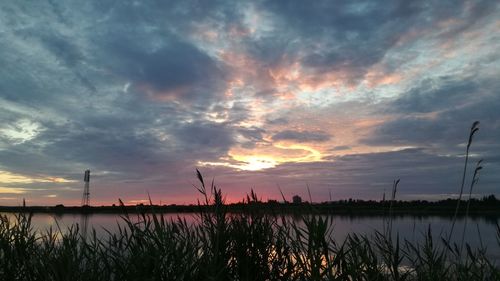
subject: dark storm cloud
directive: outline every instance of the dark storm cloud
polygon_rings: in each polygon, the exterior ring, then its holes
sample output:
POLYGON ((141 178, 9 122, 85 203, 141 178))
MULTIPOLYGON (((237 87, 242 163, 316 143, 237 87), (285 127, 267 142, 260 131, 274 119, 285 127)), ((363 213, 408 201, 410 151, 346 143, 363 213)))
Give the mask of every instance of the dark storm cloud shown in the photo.
POLYGON ((479 96, 484 94, 484 86, 491 88, 488 84, 492 81, 485 81, 486 84, 479 85, 472 76, 459 80, 455 77, 441 77, 436 79, 427 79, 421 82, 418 86, 413 88, 396 100, 390 105, 390 109, 398 112, 411 113, 417 112, 422 113, 426 113, 441 110, 448 110, 469 103, 479 96))
MULTIPOLYGON (((46 155, 56 155, 60 158, 68 160, 77 160, 86 163, 99 163, 103 167, 107 167, 116 170, 123 169, 123 164, 126 163, 125 168, 130 169, 147 164, 158 164, 158 157, 161 153, 158 148, 159 144, 152 135, 146 134, 138 134, 130 130, 119 132, 112 130, 103 131, 101 130, 84 130, 83 128, 69 133, 65 130, 66 134, 53 142, 43 150, 46 155)), ((43 133, 40 138, 44 137, 43 133)))
POLYGON ((324 142, 330 140, 331 136, 327 133, 322 131, 300 131, 286 130, 277 133, 273 135, 272 139, 276 141, 287 140, 299 142, 324 142))
POLYGON ((222 92, 223 73, 214 60, 194 46, 186 42, 182 42, 179 38, 174 37, 168 38, 164 46, 157 50, 152 50, 144 47, 141 42, 134 42, 130 40, 124 40, 118 39, 109 46, 110 55, 114 56, 117 63, 113 68, 115 72, 121 74, 127 79, 131 80, 138 86, 144 86, 148 87, 159 97, 166 96, 186 100, 200 99, 203 100, 210 100, 211 96, 222 92))
POLYGON ((500 117, 500 96, 498 90, 499 85, 498 81, 491 79, 479 80, 472 78, 457 79, 448 77, 431 80, 427 80, 400 97, 387 104, 387 111, 402 115, 391 121, 386 122, 376 128, 375 134, 364 141, 368 144, 375 145, 403 145, 426 146, 435 145, 449 149, 466 141, 470 124, 477 120, 481 122, 481 134, 480 141, 484 143, 493 142, 500 137, 500 125, 498 121, 500 117), (423 116, 418 113, 428 113, 434 116, 423 116))
MULTIPOLYGON (((428 145, 444 138, 450 137, 450 130, 456 132, 456 128, 452 128, 447 124, 420 117, 403 117, 396 120, 387 122, 376 128, 376 133, 363 141, 366 143, 372 145, 428 145)), ((463 135, 465 135, 467 131, 467 126, 462 126, 463 135)), ((457 143, 461 143, 462 139, 457 139, 457 143)))
POLYGON ((75 169, 81 168, 72 158, 70 161, 56 157, 49 155, 38 154, 36 150, 37 147, 25 145, 19 145, 21 146, 0 151, 1 158, 7 160, 1 161, 1 166, 6 170, 16 173, 28 175, 32 175, 41 174, 73 178, 75 169))
POLYGON ((183 150, 190 151, 197 154, 201 151, 207 153, 205 157, 210 158, 222 156, 234 142, 232 131, 226 126, 221 124, 199 121, 201 122, 194 122, 186 124, 182 124, 176 128, 173 129, 172 133, 179 142, 180 144, 184 144, 183 150))

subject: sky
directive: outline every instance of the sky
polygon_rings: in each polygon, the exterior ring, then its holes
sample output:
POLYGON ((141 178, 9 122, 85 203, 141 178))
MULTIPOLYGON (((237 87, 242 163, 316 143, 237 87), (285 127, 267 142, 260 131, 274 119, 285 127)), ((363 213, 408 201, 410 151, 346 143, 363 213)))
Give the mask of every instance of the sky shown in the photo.
MULTIPOLYGON (((279 188, 288 199, 297 194, 308 200, 307 185, 315 202, 352 198, 380 200, 395 179, 401 179, 397 197, 403 200, 433 200, 458 196, 470 126, 476 120, 482 122, 471 147, 470 173, 479 159, 484 159, 479 181, 473 192, 474 196, 500 193, 500 3, 496 1, 239 1, 232 0, 208 1, 71 1, 42 0, 38 1, 1 1, 0 11, 0 205, 21 205, 24 197, 28 205, 80 205, 84 170, 91 169, 90 200, 93 205, 114 204, 120 198, 127 204, 144 203, 150 195, 154 204, 191 204, 198 199, 196 172, 197 167, 209 182, 213 179, 226 196, 227 202, 237 202, 253 189, 262 200, 281 199, 279 188)), ((468 172, 466 184, 467 191, 472 175, 468 172)))

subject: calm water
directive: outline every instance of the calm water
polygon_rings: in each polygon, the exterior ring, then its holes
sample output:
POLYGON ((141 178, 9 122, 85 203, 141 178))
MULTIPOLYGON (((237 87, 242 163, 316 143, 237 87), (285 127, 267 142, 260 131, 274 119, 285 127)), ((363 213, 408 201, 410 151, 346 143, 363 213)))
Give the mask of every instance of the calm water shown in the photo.
MULTIPOLYGON (((396 217, 393 221, 393 229, 399 233, 400 238, 415 242, 421 241, 429 226, 431 227, 433 235, 438 243, 440 235, 445 236, 449 231, 451 224, 451 219, 442 217, 409 217, 396 217)), ((483 218, 468 218, 465 240, 474 248, 483 245, 488 248, 488 255, 496 260, 500 260, 500 246, 497 240, 495 220, 487 220, 483 218)), ((359 217, 331 216, 333 228, 333 234, 336 241, 342 242, 349 233, 366 234, 371 234, 376 230, 383 231, 384 217, 359 217)), ((60 229, 63 231, 72 225, 77 224, 83 225, 83 216, 78 214, 66 214, 62 215, 46 214, 35 214, 32 219, 33 228, 43 232, 50 228, 55 230, 60 229)), ((114 214, 93 214, 87 216, 89 232, 93 227, 99 237, 106 237, 107 233, 106 230, 113 232, 118 230, 118 224, 123 224, 120 215, 114 214)), ((195 214, 180 213, 182 214, 164 214, 165 218, 170 219, 177 219, 177 217, 181 217, 191 224, 195 224, 199 221, 195 214)), ((461 239, 465 219, 457 220, 454 233, 453 241, 459 243, 461 239)), ((8 217, 13 218, 13 214, 6 214, 8 217)))

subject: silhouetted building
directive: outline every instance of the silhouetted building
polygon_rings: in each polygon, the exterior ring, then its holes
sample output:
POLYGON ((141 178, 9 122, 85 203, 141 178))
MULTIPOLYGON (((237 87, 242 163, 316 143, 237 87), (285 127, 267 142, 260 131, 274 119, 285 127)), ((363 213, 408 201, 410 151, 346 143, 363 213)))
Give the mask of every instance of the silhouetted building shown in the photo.
POLYGON ((292 202, 295 204, 299 204, 302 203, 302 198, 298 195, 294 195, 292 198, 292 202))

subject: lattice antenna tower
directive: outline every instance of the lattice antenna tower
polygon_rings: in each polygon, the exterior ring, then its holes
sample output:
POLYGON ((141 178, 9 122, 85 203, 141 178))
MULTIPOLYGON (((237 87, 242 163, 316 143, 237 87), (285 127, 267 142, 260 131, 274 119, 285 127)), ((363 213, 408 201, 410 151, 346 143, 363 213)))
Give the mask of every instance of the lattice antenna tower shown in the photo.
POLYGON ((90 179, 90 170, 86 170, 84 176, 84 189, 81 204, 83 206, 90 206, 90 193, 89 189, 90 179))

